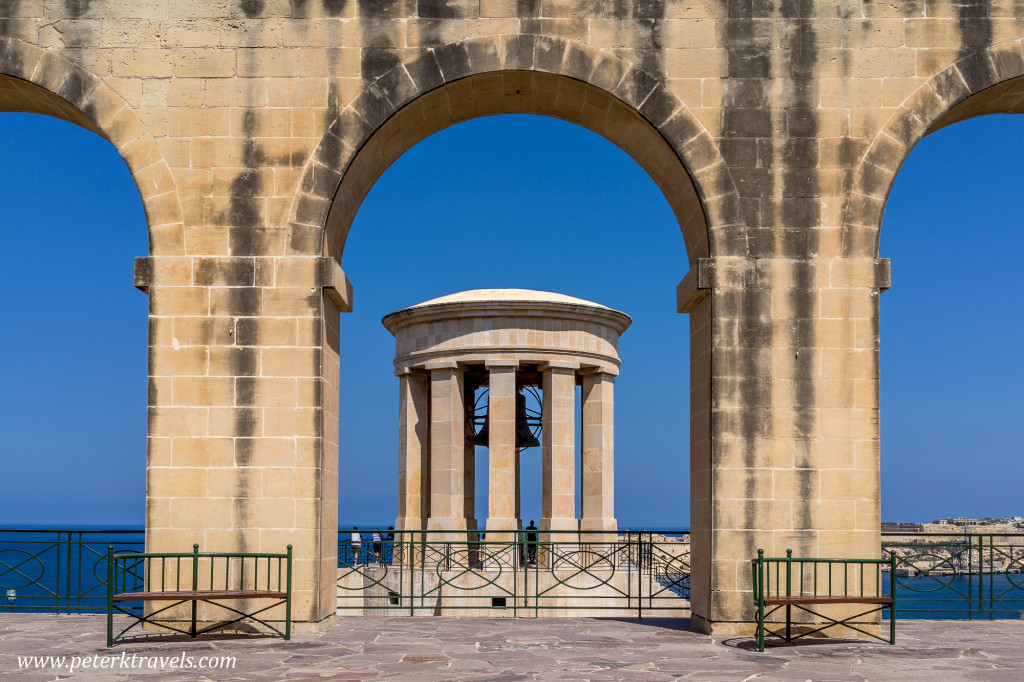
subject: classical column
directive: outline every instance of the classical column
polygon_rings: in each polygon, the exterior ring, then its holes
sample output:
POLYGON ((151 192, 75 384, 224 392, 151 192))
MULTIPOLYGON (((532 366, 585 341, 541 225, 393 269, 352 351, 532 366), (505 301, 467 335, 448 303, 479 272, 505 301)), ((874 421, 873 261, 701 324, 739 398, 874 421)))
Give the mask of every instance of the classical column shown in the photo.
POLYGON ((477 521, 475 515, 475 487, 476 483, 475 460, 475 446, 468 442, 465 446, 463 488, 464 492, 463 503, 463 514, 466 521, 466 526, 467 530, 473 531, 477 530, 477 521))
MULTIPOLYGON (((475 446, 472 438, 468 436, 472 429, 468 428, 465 432, 467 435, 464 439, 463 492, 463 515, 466 520, 466 528, 470 531, 477 531, 477 521, 475 515, 475 491, 476 487, 475 446)), ((464 390, 464 396, 463 415, 467 414, 467 410, 471 410, 474 402, 472 390, 464 390)))
MULTIPOLYGON (((613 398, 614 376, 603 372, 594 372, 583 375, 582 394, 582 416, 583 420, 582 437, 582 511, 580 525, 581 531, 616 531, 617 527, 614 515, 614 456, 614 402, 613 398)), ((588 536, 581 539, 594 541, 603 540, 604 536, 596 532, 588 536)))
POLYGON ((430 512, 427 525, 427 530, 448 530, 463 531, 467 528, 464 512, 464 472, 465 450, 464 392, 463 373, 455 362, 446 361, 426 364, 426 368, 430 371, 430 512))
POLYGON ((425 528, 429 512, 429 474, 430 470, 429 451, 429 380, 427 375, 406 369, 400 375, 399 440, 399 512, 395 527, 398 530, 421 530, 425 528))
MULTIPOLYGON (((575 517, 575 445, 574 440, 575 422, 575 375, 578 365, 569 363, 548 363, 541 367, 543 374, 543 468, 542 517, 540 523, 540 530, 579 530, 579 524, 575 517)), ((566 535, 558 535, 554 541, 571 541, 576 538, 566 535)))
POLYGON ((511 541, 515 530, 519 527, 516 504, 517 482, 515 434, 516 382, 517 361, 488 361, 486 365, 489 371, 488 422, 489 441, 488 446, 488 517, 486 523, 488 541, 511 541))

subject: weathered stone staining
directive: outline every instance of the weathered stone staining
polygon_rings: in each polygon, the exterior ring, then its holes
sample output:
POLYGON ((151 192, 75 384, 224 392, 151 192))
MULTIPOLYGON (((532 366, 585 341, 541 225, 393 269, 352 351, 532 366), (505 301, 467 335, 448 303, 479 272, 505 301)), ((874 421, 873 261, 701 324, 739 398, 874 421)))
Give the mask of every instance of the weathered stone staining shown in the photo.
POLYGON ((617 528, 614 516, 613 387, 619 368, 618 339, 631 322, 626 314, 564 295, 517 289, 492 289, 461 292, 422 303, 386 316, 382 322, 396 338, 395 374, 400 378, 399 455, 399 513, 395 527, 399 530, 458 531, 451 536, 462 540, 478 529, 472 497, 475 487, 473 425, 467 426, 467 413, 472 415, 477 390, 487 389, 488 514, 483 527, 490 542, 511 542, 523 526, 519 505, 519 449, 517 445, 517 396, 526 385, 542 389, 542 500, 541 531, 569 531, 555 537, 561 542, 583 541, 601 541, 617 528), (582 518, 576 516, 576 388, 583 385, 582 518))
MULTIPOLYGON (((0 110, 50 114, 92 130, 113 143, 133 174, 145 208, 151 252, 137 263, 136 284, 150 293, 147 548, 186 552, 195 541, 219 551, 296 548, 296 619, 317 624, 334 615, 337 490, 339 311, 350 310, 351 291, 339 268, 352 219, 376 178, 411 145, 454 123, 489 114, 530 113, 560 117, 605 136, 637 159, 664 192, 679 221, 689 261, 679 266, 678 310, 690 313, 692 623, 706 631, 741 632, 752 619, 747 562, 759 547, 777 555, 790 546, 799 555, 874 556, 879 552, 879 292, 889 286, 888 263, 878 258, 878 232, 889 188, 910 149, 927 133, 975 115, 1024 112, 1024 54, 1020 0, 877 2, 710 0, 632 0, 265 1, 3 0, 0 4, 0 110)), ((424 396, 411 373, 402 393, 408 475, 423 482, 424 396)), ((463 488, 463 507, 438 518, 467 520, 466 471, 451 445, 444 485, 463 488)), ((429 489, 410 490, 403 518, 428 519, 429 489)), ((564 442, 551 440, 552 479, 564 475, 557 465, 564 442)), ((508 489, 508 453, 494 475, 508 489)), ((603 396, 606 385, 593 377, 583 390, 603 396)), ((447 383, 450 405, 460 388, 453 373, 447 383)), ((606 512, 588 507, 587 518, 604 519, 606 512)))

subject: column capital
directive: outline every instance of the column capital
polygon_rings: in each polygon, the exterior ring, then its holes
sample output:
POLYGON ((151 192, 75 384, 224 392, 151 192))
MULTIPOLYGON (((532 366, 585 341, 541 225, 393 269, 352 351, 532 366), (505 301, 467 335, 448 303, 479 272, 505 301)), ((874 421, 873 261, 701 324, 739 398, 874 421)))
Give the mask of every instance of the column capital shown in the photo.
POLYGON ((515 369, 519 367, 520 363, 518 359, 508 359, 498 358, 496 359, 486 359, 484 363, 486 368, 489 370, 494 369, 515 369))
POLYGON ((607 380, 612 381, 618 376, 618 372, 606 367, 583 367, 577 373, 584 377, 603 377, 607 380))
POLYGON ((538 369, 543 372, 550 370, 568 370, 577 371, 581 368, 579 363, 559 361, 552 361, 550 362, 543 362, 538 364, 538 369))
POLYGON ((460 367, 456 361, 446 360, 436 360, 423 363, 422 368, 430 373, 438 370, 458 370, 460 367))
POLYGON ((429 377, 429 372, 422 368, 416 367, 403 367, 395 370, 394 375, 399 378, 405 377, 410 378, 418 378, 425 379, 429 377))

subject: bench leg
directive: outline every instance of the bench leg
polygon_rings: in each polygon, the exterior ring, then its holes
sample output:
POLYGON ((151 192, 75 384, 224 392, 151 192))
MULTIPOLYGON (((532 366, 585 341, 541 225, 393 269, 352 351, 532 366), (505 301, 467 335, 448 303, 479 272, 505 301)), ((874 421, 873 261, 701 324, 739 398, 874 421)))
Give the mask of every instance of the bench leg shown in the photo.
POLYGON ((791 606, 787 604, 786 609, 786 641, 789 642, 791 641, 791 606))
POLYGON ((764 605, 758 605, 757 622, 757 628, 755 634, 759 652, 763 652, 765 645, 764 620, 764 605))
POLYGON ((895 645, 896 629, 895 604, 895 599, 889 606, 890 614, 890 645, 895 645))
POLYGON ((197 601, 193 599, 191 609, 191 628, 190 633, 192 638, 197 638, 197 601))

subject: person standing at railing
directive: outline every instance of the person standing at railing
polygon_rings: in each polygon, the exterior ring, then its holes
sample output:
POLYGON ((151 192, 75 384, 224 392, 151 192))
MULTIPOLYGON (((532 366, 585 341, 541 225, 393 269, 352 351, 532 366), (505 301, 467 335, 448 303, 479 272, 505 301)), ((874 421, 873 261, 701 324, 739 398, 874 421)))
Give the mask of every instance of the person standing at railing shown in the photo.
POLYGON ((353 531, 350 535, 350 545, 352 553, 352 565, 359 565, 360 563, 359 553, 362 539, 361 535, 358 531, 358 527, 353 527, 353 531))
POLYGON ((536 564, 537 560, 538 538, 539 539, 538 529, 535 525, 535 523, 532 519, 529 526, 525 530, 525 535, 527 550, 527 561, 532 564, 536 564))
POLYGON ((385 536, 385 545, 384 549, 385 555, 385 563, 390 564, 393 558, 394 532, 394 528, 390 526, 385 536))
POLYGON ((379 565, 384 565, 383 544, 383 536, 379 529, 375 529, 371 535, 374 557, 379 565))

